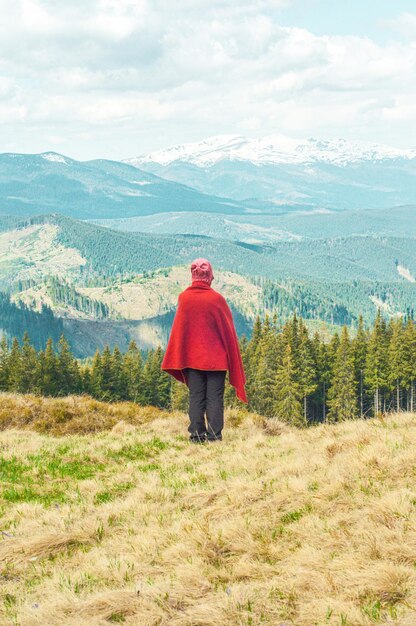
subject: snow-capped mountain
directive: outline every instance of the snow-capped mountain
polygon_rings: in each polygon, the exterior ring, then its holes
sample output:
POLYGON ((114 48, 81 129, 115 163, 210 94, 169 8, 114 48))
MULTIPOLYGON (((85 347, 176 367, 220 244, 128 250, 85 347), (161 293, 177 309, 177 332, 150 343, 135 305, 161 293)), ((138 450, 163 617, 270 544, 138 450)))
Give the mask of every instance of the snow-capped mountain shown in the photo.
POLYGON ((256 164, 302 164, 318 162, 328 163, 340 166, 361 161, 376 161, 387 159, 405 158, 409 159, 416 158, 416 149, 405 150, 391 147, 386 145, 348 141, 344 139, 320 140, 312 138, 302 141, 279 134, 275 134, 259 138, 248 138, 237 135, 221 135, 212 137, 199 142, 176 145, 141 156, 125 160, 130 164, 138 166, 148 163, 155 163, 165 166, 169 165, 176 161, 190 163, 200 167, 209 167, 223 160, 238 161, 246 161, 256 164))
POLYGON ((302 141, 281 135, 271 135, 261 138, 251 139, 236 135, 220 135, 200 142, 179 145, 128 160, 129 164, 169 180, 188 185, 202 192, 246 202, 260 210, 273 205, 277 211, 285 207, 294 210, 300 207, 318 209, 346 209, 383 208, 416 203, 416 149, 401 149, 379 144, 353 142, 342 139, 324 140, 310 139, 302 141))

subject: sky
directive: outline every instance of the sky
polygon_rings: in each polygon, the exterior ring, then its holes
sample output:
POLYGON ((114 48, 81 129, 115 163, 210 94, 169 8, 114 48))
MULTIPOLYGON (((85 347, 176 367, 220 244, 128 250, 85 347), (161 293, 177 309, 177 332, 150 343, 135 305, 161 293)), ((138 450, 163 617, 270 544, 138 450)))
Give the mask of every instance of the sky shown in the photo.
POLYGON ((416 4, 414 0, 75 0, 0 0, 0 152, 34 153, 52 150, 82 160, 97 158, 123 159, 140 155, 174 144, 190 142, 221 134, 236 134, 251 137, 280 134, 300 139, 314 137, 320 139, 344 138, 385 144, 403 148, 416 148, 416 4))

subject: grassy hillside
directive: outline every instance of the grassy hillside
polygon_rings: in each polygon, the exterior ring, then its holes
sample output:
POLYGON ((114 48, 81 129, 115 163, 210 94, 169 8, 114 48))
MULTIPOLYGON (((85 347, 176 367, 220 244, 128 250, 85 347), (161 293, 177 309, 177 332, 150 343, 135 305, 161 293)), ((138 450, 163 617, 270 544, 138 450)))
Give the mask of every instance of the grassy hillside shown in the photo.
POLYGON ((55 400, 2 394, 0 405, 1 534, 0 553, 1 598, 0 623, 18 625, 101 625, 117 622, 139 626, 297 625, 369 626, 377 623, 410 626, 416 622, 416 509, 415 466, 416 416, 402 413, 382 420, 357 421, 296 431, 261 416, 228 410, 223 443, 194 447, 186 441, 187 416, 132 404, 106 405, 83 397, 55 400))

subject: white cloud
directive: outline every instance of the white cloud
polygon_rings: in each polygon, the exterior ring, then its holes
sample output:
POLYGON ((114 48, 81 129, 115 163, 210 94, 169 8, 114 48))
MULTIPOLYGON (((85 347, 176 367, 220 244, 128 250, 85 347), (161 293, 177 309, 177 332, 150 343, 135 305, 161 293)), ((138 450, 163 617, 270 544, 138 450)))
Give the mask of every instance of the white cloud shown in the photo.
POLYGON ((17 150, 32 140, 33 150, 48 149, 43 143, 47 137, 59 137, 62 148, 75 156, 98 156, 103 145, 106 152, 103 156, 125 157, 173 143, 199 139, 210 134, 247 132, 254 129, 259 135, 276 132, 306 136, 342 136, 386 142, 388 138, 397 145, 416 145, 416 114, 411 104, 416 96, 416 47, 410 42, 390 42, 382 46, 367 38, 352 36, 317 36, 304 29, 279 26, 279 0, 176 0, 74 0, 70 3, 59 3, 54 0, 0 0, 1 14, 8 17, 0 22, 0 117, 5 144, 17 150))
POLYGON ((416 40, 416 13, 404 12, 393 19, 389 20, 384 20, 382 23, 383 26, 390 28, 398 33, 403 37, 411 39, 416 40))

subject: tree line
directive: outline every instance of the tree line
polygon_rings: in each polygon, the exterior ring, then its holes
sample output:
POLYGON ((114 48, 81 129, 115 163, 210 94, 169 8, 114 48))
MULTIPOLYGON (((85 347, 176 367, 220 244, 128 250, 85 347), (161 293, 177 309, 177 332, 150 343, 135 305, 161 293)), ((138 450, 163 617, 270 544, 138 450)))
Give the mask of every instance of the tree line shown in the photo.
MULTIPOLYGON (((415 410, 416 352, 416 324, 412 319, 392 318, 387 322, 379 310, 373 326, 367 329, 361 317, 354 337, 346 325, 327 342, 319 332, 311 334, 303 319, 295 315, 283 325, 278 323, 276 315, 256 318, 251 338, 242 335, 240 345, 247 381, 248 409, 269 417, 276 417, 293 425, 302 426, 318 421, 334 422, 377 415, 394 410, 415 410)), ((4 336, 0 343, 0 390, 51 396, 62 396, 70 394, 87 394, 104 401, 130 400, 142 405, 152 405, 168 409, 188 410, 188 388, 160 370, 164 354, 161 346, 143 353, 133 340, 124 354, 116 345, 112 350, 107 346, 87 362, 80 362, 73 355, 64 335, 55 344, 50 337, 44 350, 36 350, 26 332, 21 343, 15 337, 10 345, 4 336)), ((226 406, 242 406, 228 380, 227 376, 224 400, 226 406)))
POLYGON ((304 426, 311 422, 324 421, 333 422, 376 415, 395 410, 415 410, 416 352, 416 325, 412 318, 393 317, 387 322, 379 310, 371 328, 366 328, 360 316, 356 334, 352 337, 347 326, 343 326, 340 333, 335 333, 329 341, 324 341, 319 332, 310 335, 303 319, 295 316, 281 327, 275 318, 266 317, 262 323, 257 317, 250 341, 243 346, 244 361, 248 383, 246 389, 253 410, 270 417, 274 416, 289 423, 304 426))
POLYGON ((44 348, 48 335, 55 341, 58 341, 63 331, 63 319, 55 317, 51 308, 45 304, 41 304, 41 311, 35 311, 21 301, 18 305, 12 301, 9 294, 0 291, 0 327, 7 335, 13 337, 15 336, 22 340, 24 329, 28 331, 34 346, 38 349, 44 348))

